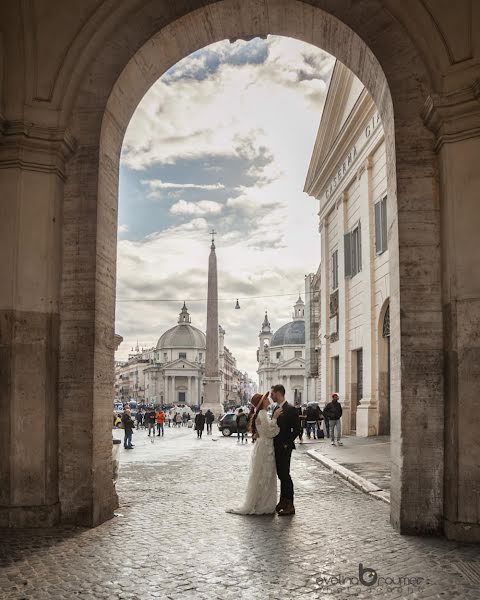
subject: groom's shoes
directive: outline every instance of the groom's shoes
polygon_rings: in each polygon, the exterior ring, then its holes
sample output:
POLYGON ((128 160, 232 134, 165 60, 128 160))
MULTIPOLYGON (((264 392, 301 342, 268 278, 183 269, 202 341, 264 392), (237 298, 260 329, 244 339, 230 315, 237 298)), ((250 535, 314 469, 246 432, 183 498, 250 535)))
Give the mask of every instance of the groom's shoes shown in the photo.
POLYGON ((284 508, 287 501, 283 498, 281 497, 279 502, 276 506, 276 512, 278 513, 284 508))
POLYGON ((295 515, 295 508, 293 502, 289 500, 285 500, 283 506, 277 511, 279 516, 290 516, 295 515))

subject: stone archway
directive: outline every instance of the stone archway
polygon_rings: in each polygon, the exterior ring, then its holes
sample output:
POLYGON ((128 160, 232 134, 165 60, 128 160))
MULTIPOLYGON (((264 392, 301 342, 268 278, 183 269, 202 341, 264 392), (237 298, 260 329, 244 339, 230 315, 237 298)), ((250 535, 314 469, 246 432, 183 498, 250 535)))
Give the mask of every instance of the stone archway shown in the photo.
MULTIPOLYGON (((356 3, 340 0, 195 0, 176 2, 136 0, 125 2, 104 2, 84 18, 85 22, 69 42, 50 88, 41 66, 27 62, 25 81, 34 88, 25 91, 25 107, 4 111, 10 120, 1 133, 13 142, 6 163, 29 173, 19 186, 14 175, 6 182, 10 194, 33 194, 52 206, 42 222, 47 245, 6 224, 5 244, 21 245, 22 254, 6 253, 6 263, 15 265, 6 274, 20 289, 21 303, 8 302, 7 321, 32 336, 31 356, 36 358, 37 340, 42 338, 45 358, 30 394, 49 429, 33 438, 36 460, 29 468, 21 461, 24 441, 9 437, 18 410, 10 394, 2 441, 10 450, 3 505, 9 523, 32 524, 40 514, 45 523, 59 520, 94 526, 111 516, 115 500, 111 477, 110 405, 112 382, 118 169, 121 144, 131 113, 147 89, 168 67, 196 49, 222 39, 274 34, 294 37, 320 47, 336 56, 362 80, 376 102, 384 123, 387 149, 392 348, 392 524, 404 533, 439 532, 446 517, 450 536, 463 536, 462 523, 469 523, 467 537, 479 532, 478 518, 469 510, 470 500, 461 495, 462 482, 476 478, 456 433, 460 367, 469 378, 468 365, 475 366, 475 348, 456 323, 474 322, 478 292, 469 288, 465 268, 458 269, 459 259, 473 255, 475 236, 460 236, 462 223, 474 228, 475 198, 470 182, 476 167, 464 157, 477 156, 476 88, 462 67, 447 71, 463 50, 448 46, 450 34, 440 35, 417 2, 399 4, 390 0, 368 0, 356 3), (49 269, 38 263, 33 286, 26 285, 32 270, 20 268, 16 263, 30 252, 32 260, 41 255, 49 269), (444 302, 449 321, 456 324, 444 334, 440 264, 447 270, 444 302), (416 424, 423 418, 427 426, 422 432, 422 464, 418 463, 416 424), (444 447, 444 398, 449 399, 450 429, 444 447), (19 494, 17 487, 32 478, 42 484, 19 494), (457 188, 463 191, 460 202, 467 216, 461 218, 455 204, 457 188), (459 293, 471 303, 457 315, 457 301, 459 293), (444 388, 443 356, 448 359, 448 386, 444 388), (441 154, 442 175, 439 179, 435 149, 441 154), (465 360, 459 368, 458 351, 465 348, 465 360), (444 477, 450 485, 444 506, 444 477), (22 113, 30 124, 17 124, 22 113)), ((6 324, 1 338, 7 352, 8 388, 21 390, 29 370, 19 368, 15 355, 28 355, 25 339, 6 324)), ((23 224, 36 215, 19 195, 23 224)), ((27 14, 25 30, 27 36, 36 18, 27 14)), ((472 404, 475 395, 467 387, 462 397, 472 404)))
MULTIPOLYGON (((107 333, 113 330, 114 309, 116 220, 119 156, 125 130, 136 105, 152 84, 172 65, 198 48, 223 39, 272 34, 294 37, 321 47, 346 64, 366 85, 379 108, 385 128, 388 177, 390 272, 392 291, 392 328, 400 332, 400 296, 403 310, 414 318, 417 305, 410 305, 407 288, 410 283, 409 275, 403 268, 399 249, 397 217, 404 215, 409 220, 411 199, 417 197, 432 219, 437 219, 434 209, 437 199, 419 190, 419 182, 426 186, 434 177, 434 171, 424 166, 434 160, 431 145, 431 135, 421 122, 419 113, 421 98, 420 81, 427 82, 428 76, 406 39, 404 51, 411 56, 407 79, 397 77, 406 66, 389 57, 392 64, 381 65, 379 59, 354 31, 328 13, 296 0, 239 2, 235 0, 224 0, 192 12, 171 22, 151 37, 114 73, 111 65, 112 51, 101 51, 81 83, 72 113, 72 130, 80 148, 69 164, 66 192, 68 201, 64 209, 74 231, 78 231, 78 216, 86 204, 92 207, 88 227, 95 249, 81 265, 89 268, 96 311, 95 322, 89 321, 88 326, 92 328, 91 348, 94 372, 101 368, 104 373, 89 392, 93 412, 110 393, 110 377, 106 371, 110 350, 107 333), (415 131, 417 153, 423 157, 416 171, 416 183, 412 186, 412 163, 404 158, 411 143, 412 127, 415 131), (82 190, 82 180, 88 182, 87 193, 82 190), (402 193, 397 199, 397 180, 402 193), (109 76, 111 88, 103 81, 109 76)), ((417 362, 410 364, 411 376, 403 381, 400 374, 401 353, 409 350, 406 339, 403 344, 392 345, 392 389, 396 428, 392 432, 394 450, 392 476, 392 522, 405 531, 437 530, 439 526, 437 515, 441 512, 442 492, 437 483, 442 467, 440 451, 442 430, 431 431, 432 453, 439 451, 438 457, 431 460, 438 465, 437 471, 425 470, 421 488, 409 485, 410 469, 418 473, 416 454, 409 459, 408 444, 404 445, 402 397, 409 398, 409 387, 416 379, 417 362), (406 505, 424 506, 417 514, 400 513, 406 505)), ((70 318, 71 308, 64 303, 60 341, 71 340, 71 328, 78 325, 70 318)), ((80 502, 76 485, 72 488, 60 472, 64 504, 69 505, 80 502)), ((72 257, 68 243, 64 248, 64 274, 75 272, 79 254, 72 257)), ((440 282, 437 272, 432 279, 435 290, 429 299, 437 297, 435 319, 441 323, 440 282)), ((432 363, 438 359, 441 339, 437 339, 425 350, 425 359, 432 363)), ((434 375, 437 381, 434 404, 441 408, 442 373, 438 368, 434 375)), ((104 507, 99 506, 100 513, 108 513, 111 502, 106 494, 104 507)), ((63 401, 72 408, 67 388, 63 401)), ((69 354, 62 343, 60 356, 65 358, 69 354)), ((107 433, 98 431, 95 437, 102 439, 107 433)), ((438 246, 432 245, 432 255, 438 254, 438 246)), ((61 459, 67 463, 68 454, 61 459)), ((392 339, 400 340, 400 334, 392 339)))

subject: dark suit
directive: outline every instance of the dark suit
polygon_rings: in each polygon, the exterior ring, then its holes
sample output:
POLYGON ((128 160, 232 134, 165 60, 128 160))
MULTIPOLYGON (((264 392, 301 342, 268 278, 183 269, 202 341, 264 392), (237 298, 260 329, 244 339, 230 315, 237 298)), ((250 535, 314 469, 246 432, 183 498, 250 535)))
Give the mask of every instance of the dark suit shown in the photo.
POLYGON ((290 464, 292 451, 295 447, 294 441, 301 431, 299 416, 296 408, 285 402, 283 405, 283 414, 277 419, 277 423, 280 430, 279 434, 274 439, 274 445, 277 475, 281 483, 281 498, 289 500, 293 502, 294 494, 293 483, 290 474, 290 464))

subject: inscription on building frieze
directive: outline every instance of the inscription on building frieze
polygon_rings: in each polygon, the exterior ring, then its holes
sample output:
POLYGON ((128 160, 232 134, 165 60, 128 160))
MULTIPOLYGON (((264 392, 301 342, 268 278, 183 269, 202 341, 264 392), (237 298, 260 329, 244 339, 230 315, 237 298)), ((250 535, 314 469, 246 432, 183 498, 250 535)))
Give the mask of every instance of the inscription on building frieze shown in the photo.
POLYGON ((329 199, 348 173, 356 160, 357 156, 366 144, 371 136, 381 123, 380 114, 376 111, 369 120, 362 132, 362 133, 352 146, 341 163, 337 166, 336 171, 326 188, 326 198, 329 199))

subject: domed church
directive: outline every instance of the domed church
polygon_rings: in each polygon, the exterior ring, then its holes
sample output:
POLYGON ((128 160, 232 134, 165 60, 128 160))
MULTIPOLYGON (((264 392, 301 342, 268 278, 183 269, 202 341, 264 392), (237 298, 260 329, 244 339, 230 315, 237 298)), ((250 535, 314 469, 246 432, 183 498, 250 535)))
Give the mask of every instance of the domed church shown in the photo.
POLYGON ((305 305, 300 295, 294 307, 293 320, 285 324, 274 332, 271 327, 266 311, 259 335, 259 347, 257 351, 259 386, 259 392, 268 391, 274 384, 283 384, 286 390, 286 399, 292 403, 296 400, 306 402, 305 398, 307 386, 305 374, 305 305))
POLYGON ((147 397, 162 405, 177 403, 181 404, 198 405, 202 395, 202 380, 204 372, 206 348, 206 337, 203 332, 191 324, 191 318, 185 303, 180 313, 177 325, 169 329, 160 336, 155 349, 153 364, 144 370, 145 378, 145 386, 148 391, 147 397))

